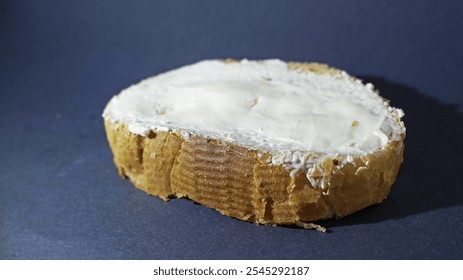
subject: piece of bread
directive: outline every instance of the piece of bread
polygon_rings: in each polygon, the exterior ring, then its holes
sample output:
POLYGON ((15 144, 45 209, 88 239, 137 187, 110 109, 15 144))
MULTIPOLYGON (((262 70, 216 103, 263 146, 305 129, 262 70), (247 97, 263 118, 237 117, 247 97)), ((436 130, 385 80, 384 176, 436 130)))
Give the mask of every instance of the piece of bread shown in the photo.
POLYGON ((103 114, 106 132, 120 175, 128 177, 138 188, 167 200, 174 197, 187 197, 201 204, 215 209, 223 214, 243 220, 264 224, 289 224, 312 227, 309 222, 334 217, 342 217, 370 205, 379 203, 386 198, 395 180, 403 159, 405 128, 401 119, 403 111, 389 106, 388 102, 380 97, 371 84, 364 85, 357 79, 340 70, 318 63, 287 63, 277 60, 253 61, 227 61, 205 61, 147 79, 123 91, 109 102, 103 114))

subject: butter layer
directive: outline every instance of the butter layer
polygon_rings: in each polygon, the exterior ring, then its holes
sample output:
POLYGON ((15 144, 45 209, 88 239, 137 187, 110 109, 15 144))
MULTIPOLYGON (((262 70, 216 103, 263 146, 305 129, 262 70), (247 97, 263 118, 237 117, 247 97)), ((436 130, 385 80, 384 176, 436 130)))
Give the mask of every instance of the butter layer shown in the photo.
POLYGON ((104 118, 127 124, 130 131, 145 136, 151 129, 162 130, 177 130, 186 138, 193 134, 236 143, 252 149, 262 150, 273 154, 272 162, 276 164, 288 163, 295 168, 306 167, 307 154, 325 154, 348 155, 369 153, 382 148, 391 140, 399 140, 405 129, 399 119, 404 115, 400 109, 393 108, 377 94, 371 84, 365 85, 342 72, 337 74, 319 73, 293 69, 285 62, 278 60, 251 61, 245 60, 234 63, 227 63, 217 60, 208 60, 167 72, 147 79, 122 91, 119 95, 112 98, 103 113, 104 118))

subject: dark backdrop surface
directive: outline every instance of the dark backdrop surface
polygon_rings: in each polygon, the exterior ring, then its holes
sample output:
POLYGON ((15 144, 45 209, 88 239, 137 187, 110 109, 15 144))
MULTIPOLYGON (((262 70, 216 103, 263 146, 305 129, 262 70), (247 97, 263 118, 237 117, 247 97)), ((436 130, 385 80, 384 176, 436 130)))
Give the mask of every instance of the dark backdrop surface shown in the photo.
POLYGON ((463 173, 462 168, 463 120, 463 5, 461 1, 93 1, 24 1, 2 0, 0 4, 0 258, 7 259, 263 259, 444 259, 463 258, 463 173), (139 191, 117 175, 103 129, 101 114, 106 102, 120 90, 146 77, 203 59, 228 57, 253 59, 274 58, 289 60, 326 62, 375 84, 394 106, 404 108, 407 131, 405 161, 393 190, 385 202, 338 221, 330 220, 321 223, 330 229, 327 233, 284 227, 258 226, 226 217, 213 210, 184 199, 172 200, 168 203, 139 191))

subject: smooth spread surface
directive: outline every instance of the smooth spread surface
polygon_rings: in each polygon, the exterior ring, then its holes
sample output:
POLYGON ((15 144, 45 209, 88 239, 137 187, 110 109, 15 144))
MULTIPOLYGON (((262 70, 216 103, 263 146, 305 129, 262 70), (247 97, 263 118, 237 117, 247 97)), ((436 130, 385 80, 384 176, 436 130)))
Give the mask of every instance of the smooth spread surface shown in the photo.
POLYGON ((400 117, 402 111, 391 108, 374 92, 371 84, 365 85, 343 73, 335 75, 291 69, 288 64, 279 60, 251 61, 243 60, 236 63, 225 63, 221 61, 210 60, 183 67, 145 80, 126 89, 112 99, 104 111, 105 118, 126 123, 132 132, 144 135, 151 129, 164 130, 172 129, 181 131, 184 137, 195 134, 236 142, 244 146, 272 152, 277 162, 295 162, 309 152, 350 154, 370 152, 384 147, 389 139, 398 139, 403 132, 393 119, 392 113, 400 117))

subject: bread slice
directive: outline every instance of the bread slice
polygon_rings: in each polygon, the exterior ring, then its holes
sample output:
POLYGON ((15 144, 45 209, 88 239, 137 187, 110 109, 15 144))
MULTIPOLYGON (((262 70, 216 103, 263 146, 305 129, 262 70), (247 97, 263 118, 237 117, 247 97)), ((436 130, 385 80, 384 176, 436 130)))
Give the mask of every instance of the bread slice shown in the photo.
POLYGON ((401 120, 402 110, 390 107, 388 101, 381 98, 371 84, 366 84, 342 71, 323 64, 287 62, 276 60, 252 61, 212 60, 197 63, 147 79, 123 91, 109 102, 103 113, 105 128, 116 166, 121 176, 127 176, 136 187, 165 200, 176 197, 187 197, 201 204, 215 209, 225 215, 260 224, 288 224, 312 227, 309 222, 334 217, 342 217, 373 204, 381 203, 387 196, 395 180, 403 159, 405 128, 401 120))

